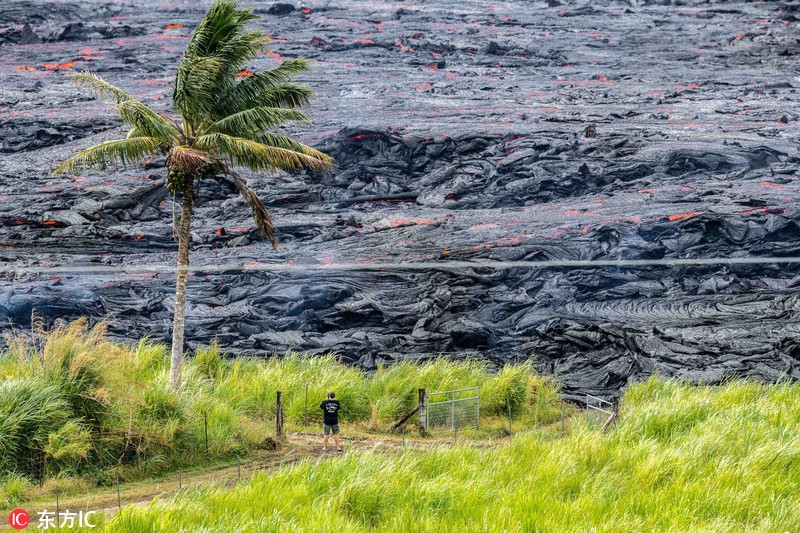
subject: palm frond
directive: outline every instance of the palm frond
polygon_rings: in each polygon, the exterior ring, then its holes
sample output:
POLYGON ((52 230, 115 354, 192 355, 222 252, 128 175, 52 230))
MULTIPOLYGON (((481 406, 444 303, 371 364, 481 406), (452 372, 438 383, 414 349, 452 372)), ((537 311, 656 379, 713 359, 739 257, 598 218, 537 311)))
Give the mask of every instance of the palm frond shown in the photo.
POLYGON ((256 31, 249 31, 246 26, 248 22, 257 18, 250 7, 240 8, 236 1, 222 0, 214 3, 196 29, 188 45, 177 74, 173 95, 176 109, 196 128, 215 107, 221 97, 236 85, 235 73, 242 68, 246 61, 255 59, 259 51, 266 49, 269 38, 256 31))
POLYGON ((252 134, 277 127, 288 122, 296 121, 310 122, 310 118, 302 112, 288 109, 263 107, 257 107, 230 115, 216 122, 210 126, 209 131, 228 134, 233 136, 249 138, 252 134))
POLYGON ((277 107, 289 109, 307 107, 316 93, 305 85, 292 83, 283 83, 259 95, 254 101, 254 106, 267 107, 277 107))
POLYGON ((70 80, 73 84, 85 86, 94 94, 104 100, 113 99, 118 103, 131 100, 136 100, 133 96, 109 83, 98 76, 87 71, 81 73, 77 73, 70 75, 70 80))
POLYGON ((124 139, 103 142, 82 151, 62 163, 53 173, 56 174, 67 171, 77 173, 82 169, 94 167, 103 170, 109 165, 128 166, 140 162, 153 153, 162 149, 164 143, 161 139, 150 137, 133 137, 124 139))
POLYGON ((245 182, 238 176, 229 172, 228 174, 232 179, 237 189, 251 208, 254 220, 261 236, 268 238, 273 248, 277 249, 278 244, 276 236, 276 228, 273 219, 261 200, 253 190, 247 186, 245 182))
POLYGON ((214 55, 220 47, 225 45, 235 34, 241 33, 247 23, 258 18, 253 12, 252 7, 245 7, 240 9, 238 2, 233 0, 217 0, 209 9, 201 22, 196 29, 186 49, 186 56, 207 56, 214 55))
POLYGON ((190 58, 184 57, 178 68, 173 96, 175 108, 184 119, 185 124, 195 126, 213 110, 219 91, 215 81, 219 73, 221 66, 220 62, 214 57, 202 57, 190 58))
POLYGON ((219 157, 228 159, 231 163, 249 168, 255 171, 271 171, 276 169, 288 171, 299 170, 306 168, 320 171, 333 167, 333 161, 329 156, 320 153, 321 157, 316 157, 284 148, 269 146, 247 139, 219 133, 210 133, 197 138, 193 146, 201 150, 205 150, 219 157))
POLYGON ((285 83, 298 74, 310 70, 306 59, 287 59, 275 68, 257 72, 252 76, 242 80, 224 94, 214 112, 212 118, 217 119, 242 110, 248 109, 265 93, 285 83))
POLYGON ((308 146, 284 135, 268 133, 259 133, 250 139, 267 146, 276 147, 285 149, 300 153, 317 159, 327 161, 333 165, 335 162, 330 156, 308 146))
POLYGON ((159 138, 170 144, 177 140, 179 133, 166 119, 158 114, 143 103, 124 91, 107 82, 98 76, 87 71, 82 73, 73 74, 70 78, 73 83, 87 87, 97 96, 105 100, 112 99, 116 101, 118 113, 123 120, 134 127, 140 136, 159 138))
POLYGON ((134 129, 142 136, 158 138, 163 140, 165 144, 173 144, 177 142, 180 134, 180 132, 163 117, 142 103, 136 100, 127 100, 120 102, 117 106, 117 110, 121 118, 126 122, 134 126, 134 129))

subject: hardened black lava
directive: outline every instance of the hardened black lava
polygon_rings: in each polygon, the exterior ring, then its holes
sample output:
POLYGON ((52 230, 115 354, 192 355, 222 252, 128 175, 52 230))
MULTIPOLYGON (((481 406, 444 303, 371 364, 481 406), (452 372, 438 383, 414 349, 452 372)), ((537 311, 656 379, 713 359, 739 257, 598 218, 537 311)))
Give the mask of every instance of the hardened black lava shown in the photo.
MULTIPOLYGON (((488 268, 481 261, 755 258, 800 257, 797 60, 800 49, 800 5, 788 2, 595 1, 579 4, 557 1, 304 1, 300 3, 255 2, 259 27, 273 38, 272 52, 253 62, 252 69, 273 66, 284 58, 309 57, 315 70, 303 79, 319 93, 310 111, 314 124, 288 132, 336 157, 340 167, 326 174, 244 175, 268 205, 280 229, 278 253, 259 237, 235 188, 216 185, 203 189, 193 224, 193 264, 307 265, 307 270, 195 272, 189 282, 187 332, 189 348, 216 338, 227 352, 266 355, 291 349, 316 353, 337 350, 345 360, 370 368, 399 358, 478 357, 497 362, 534 358, 540 369, 559 378, 572 399, 586 393, 613 395, 628 383, 655 374, 715 383, 736 375, 773 380, 800 377, 799 267, 794 264, 679 265, 488 268), (330 266, 402 263, 428 264, 423 269, 344 270, 330 266), (435 266, 471 260, 475 267, 443 270, 435 266)), ((146 266, 175 264, 176 245, 171 236, 173 198, 166 192, 164 160, 154 159, 141 168, 54 178, 49 170, 76 150, 126 133, 112 109, 69 84, 67 74, 88 68, 158 109, 170 111, 171 82, 183 48, 210 1, 124 0, 115 3, 6 0, 0 13, 0 236, 0 317, 7 326, 27 326, 32 310, 46 318, 111 317, 114 337, 169 339, 175 276, 146 266), (82 266, 143 265, 139 273, 85 273, 82 266), (7 269, 28 266, 74 267, 70 272, 15 273, 7 269)))

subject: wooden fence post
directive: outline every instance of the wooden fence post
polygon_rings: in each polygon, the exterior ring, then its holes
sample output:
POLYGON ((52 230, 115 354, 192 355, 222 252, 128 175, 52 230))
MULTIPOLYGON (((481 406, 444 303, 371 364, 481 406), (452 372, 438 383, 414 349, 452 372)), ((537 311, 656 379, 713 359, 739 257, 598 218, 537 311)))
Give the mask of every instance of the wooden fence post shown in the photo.
POLYGON ((419 423, 420 433, 423 434, 425 433, 427 428, 426 395, 426 389, 420 387, 419 392, 419 401, 418 405, 419 423))
POLYGON ((276 436, 280 438, 283 434, 283 418, 282 399, 282 395, 281 391, 277 391, 276 404, 276 436))

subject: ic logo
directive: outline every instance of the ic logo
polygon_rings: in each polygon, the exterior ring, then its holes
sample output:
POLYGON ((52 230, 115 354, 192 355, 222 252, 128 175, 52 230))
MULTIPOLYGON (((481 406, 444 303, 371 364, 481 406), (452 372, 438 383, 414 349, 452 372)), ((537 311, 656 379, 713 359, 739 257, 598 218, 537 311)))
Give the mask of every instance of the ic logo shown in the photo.
POLYGON ((17 530, 21 530, 26 528, 29 524, 30 520, 29 514, 25 510, 21 509, 14 509, 10 514, 9 519, 9 523, 11 527, 17 530))

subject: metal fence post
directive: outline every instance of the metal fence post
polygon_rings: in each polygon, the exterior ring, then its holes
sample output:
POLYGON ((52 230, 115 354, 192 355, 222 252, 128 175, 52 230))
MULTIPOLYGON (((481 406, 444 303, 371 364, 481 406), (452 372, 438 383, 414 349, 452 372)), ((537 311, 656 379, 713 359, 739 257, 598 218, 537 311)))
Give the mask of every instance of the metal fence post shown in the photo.
POLYGON ((455 432, 456 427, 455 414, 455 392, 451 392, 451 418, 452 428, 453 426, 455 432))
POLYGON ((427 429, 426 397, 426 389, 420 387, 419 392, 418 408, 419 421, 419 425, 420 433, 425 433, 427 429))
POLYGON ((59 506, 59 490, 57 482, 55 488, 56 508, 56 524, 58 524, 60 511, 59 506))
POLYGON ((476 424, 476 429, 480 428, 479 427, 480 421, 480 387, 478 387, 477 394, 477 403, 476 424))
POLYGON ((237 482, 240 482, 241 480, 241 479, 240 458, 237 455, 237 482))
POLYGON ((283 420, 282 397, 282 391, 277 391, 276 400, 276 435, 280 438, 283 434, 283 420))
POLYGON ((308 426, 308 383, 306 383, 305 386, 305 402, 304 421, 304 425, 308 426))
POLYGON ((586 407, 585 411, 586 419, 586 424, 588 427, 589 423, 589 407, 590 399, 589 401, 589 396, 587 393, 586 402, 586 407))
POLYGON ((178 471, 179 477, 179 491, 182 490, 182 469, 179 465, 179 473, 178 471))
POLYGON ((509 430, 509 434, 513 434, 512 420, 511 407, 511 405, 509 401, 508 404, 508 410, 509 430))
POLYGON ((563 400, 561 402, 561 431, 562 435, 564 434, 565 430, 565 404, 563 400))
POLYGON ((207 414, 204 410, 203 417, 204 415, 204 425, 205 445, 205 449, 207 455, 208 453, 208 429, 207 414))
POLYGON ((118 509, 122 510, 121 509, 121 500, 120 489, 119 476, 117 473, 116 477, 116 481, 118 502, 118 509))
POLYGON ((405 446, 405 426, 403 426, 402 431, 402 447, 404 450, 405 446))

